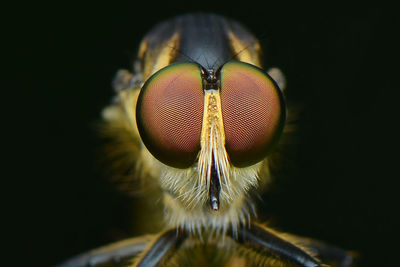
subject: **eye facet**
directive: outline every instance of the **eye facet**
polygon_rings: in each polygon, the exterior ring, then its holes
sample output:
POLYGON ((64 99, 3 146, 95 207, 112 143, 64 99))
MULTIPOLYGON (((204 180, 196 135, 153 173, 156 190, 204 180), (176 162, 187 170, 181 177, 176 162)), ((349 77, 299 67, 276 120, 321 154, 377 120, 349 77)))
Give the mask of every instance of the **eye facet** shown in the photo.
POLYGON ((200 149, 200 139, 202 123, 203 109, 203 93, 201 71, 200 66, 194 63, 176 63, 162 69, 149 78, 143 86, 138 98, 136 114, 137 124, 143 142, 149 151, 159 160, 165 164, 178 168, 186 168, 193 164, 200 149))
POLYGON ((231 163, 238 167, 242 167, 249 166, 258 162, 265 158, 279 137, 282 131, 285 119, 285 107, 282 93, 274 81, 262 70, 252 65, 246 63, 235 61, 229 61, 221 68, 221 103, 225 134, 225 144, 231 163))

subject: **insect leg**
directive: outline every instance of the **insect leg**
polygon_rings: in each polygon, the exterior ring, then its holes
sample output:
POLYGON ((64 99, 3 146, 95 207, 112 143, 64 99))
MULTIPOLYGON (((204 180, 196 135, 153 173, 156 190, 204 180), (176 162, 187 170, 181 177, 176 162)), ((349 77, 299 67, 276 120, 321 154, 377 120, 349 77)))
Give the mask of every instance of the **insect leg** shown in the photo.
POLYGON ((320 259, 325 263, 332 265, 330 266, 347 267, 354 266, 357 257, 356 253, 349 252, 339 248, 314 239, 300 237, 294 236, 293 239, 298 243, 307 248, 320 259))
POLYGON ((280 69, 276 68, 269 68, 267 72, 269 76, 271 76, 281 90, 281 91, 285 91, 286 85, 286 80, 285 76, 280 69))
POLYGON ((181 231, 177 231, 177 229, 172 229, 165 232, 157 238, 157 239, 144 254, 139 260, 135 266, 140 267, 147 267, 158 266, 158 264, 170 256, 170 254, 180 246, 186 237, 185 233, 181 231))
POLYGON ((106 264, 117 264, 122 262, 127 259, 131 258, 143 251, 151 240, 151 236, 142 236, 144 237, 126 239, 106 246, 95 249, 74 257, 56 266, 57 267, 93 267, 106 264))
POLYGON ((142 83, 142 77, 141 73, 137 73, 133 74, 129 71, 125 69, 121 69, 119 70, 118 70, 114 78, 112 83, 113 89, 117 92, 128 89, 133 87, 140 88, 140 87, 142 83))
MULTIPOLYGON (((238 231, 238 241, 249 247, 251 247, 257 250, 263 250, 279 256, 285 259, 296 263, 301 266, 308 267, 316 267, 323 266, 321 263, 307 252, 277 235, 276 233, 271 230, 267 228, 252 224, 249 228, 241 227, 238 231)), ((233 235, 234 239, 236 237, 233 235)))

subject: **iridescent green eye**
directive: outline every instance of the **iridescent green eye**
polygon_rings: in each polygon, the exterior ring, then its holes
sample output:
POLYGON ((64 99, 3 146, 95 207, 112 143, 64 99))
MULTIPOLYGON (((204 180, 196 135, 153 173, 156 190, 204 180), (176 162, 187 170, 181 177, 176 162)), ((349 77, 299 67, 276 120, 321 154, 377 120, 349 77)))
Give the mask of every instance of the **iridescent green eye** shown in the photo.
POLYGON ((282 93, 274 81, 262 70, 252 65, 246 63, 235 61, 230 61, 223 66, 221 70, 221 103, 225 133, 225 143, 228 155, 233 165, 240 167, 248 166, 257 163, 267 156, 273 146, 277 141, 282 131, 285 119, 285 107, 282 93))
POLYGON ((142 88, 138 100, 136 114, 138 128, 143 142, 152 155, 162 162, 168 165, 179 168, 186 168, 193 164, 200 149, 200 136, 201 132, 204 100, 203 95, 201 71, 200 66, 194 63, 176 63, 162 69, 149 78, 142 88))

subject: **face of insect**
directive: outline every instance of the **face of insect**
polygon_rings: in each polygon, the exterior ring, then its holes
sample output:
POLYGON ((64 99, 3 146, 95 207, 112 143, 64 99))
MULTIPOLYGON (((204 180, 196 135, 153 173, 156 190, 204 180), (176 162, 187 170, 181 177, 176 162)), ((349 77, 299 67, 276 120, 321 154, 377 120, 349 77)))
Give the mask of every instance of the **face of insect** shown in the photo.
POLYGON ((262 70, 250 64, 237 61, 229 61, 215 71, 208 71, 198 64, 190 62, 172 64, 160 70, 150 77, 142 87, 137 103, 136 116, 139 132, 144 144, 152 155, 165 165, 163 179, 164 184, 172 196, 180 200, 186 208, 204 210, 205 203, 208 201, 212 210, 216 211, 222 208, 226 213, 230 205, 242 200, 250 187, 257 185, 257 173, 259 164, 270 152, 282 131, 285 118, 285 108, 281 92, 273 80, 262 70))
MULTIPOLYGON (((203 264, 205 254, 215 259, 215 250, 221 249, 222 258, 216 262, 216 266, 227 266, 231 256, 246 260, 238 265, 277 265, 277 256, 303 266, 322 266, 313 254, 342 262, 341 266, 348 266, 350 257, 344 252, 332 251, 324 244, 282 234, 249 221, 254 210, 251 199, 252 189, 259 187, 259 181, 268 179, 268 166, 267 159, 282 132, 286 116, 283 95, 276 82, 284 84, 283 76, 278 69, 269 70, 275 81, 261 69, 261 52, 257 39, 237 22, 212 14, 188 14, 160 23, 146 35, 140 46, 134 74, 123 70, 118 72, 114 85, 118 93, 117 100, 103 111, 105 126, 102 133, 112 140, 105 154, 114 160, 114 165, 131 179, 139 178, 144 182, 154 182, 159 186, 161 197, 164 208, 165 230, 149 246, 143 254, 136 259, 137 266, 155 266, 169 257, 172 252, 182 246, 182 253, 171 261, 178 260, 176 265, 193 266, 184 260, 191 257, 194 248, 199 248, 199 258, 194 258, 192 262, 203 264), (218 241, 229 236, 227 243, 218 241), (212 253, 205 252, 205 243, 212 253), (307 252, 308 247, 312 253, 307 252)), ((110 247, 109 253, 120 259, 119 249, 110 247)), ((152 218, 141 217, 148 224, 152 218)), ((89 262, 84 254, 79 260, 89 262)), ((145 216, 154 215, 146 209, 145 216)))
MULTIPOLYGON (((204 229, 219 232, 247 223, 251 214, 254 210, 249 194, 252 188, 257 188, 260 180, 260 172, 268 173, 266 158, 273 148, 282 132, 285 119, 285 107, 282 93, 275 82, 260 66, 261 51, 257 39, 242 26, 235 22, 216 15, 204 15, 176 17, 155 27, 142 41, 133 75, 122 75, 121 83, 134 77, 138 81, 137 86, 126 85, 125 90, 119 90, 120 108, 111 108, 106 110, 105 119, 117 125, 115 134, 122 144, 127 138, 136 137, 141 145, 135 148, 136 152, 131 162, 137 162, 147 173, 146 177, 152 176, 163 191, 164 215, 169 227, 183 228, 189 232, 204 229), (125 136, 121 134, 121 128, 127 129, 125 136)), ((129 148, 125 146, 119 149, 126 152, 129 148)))

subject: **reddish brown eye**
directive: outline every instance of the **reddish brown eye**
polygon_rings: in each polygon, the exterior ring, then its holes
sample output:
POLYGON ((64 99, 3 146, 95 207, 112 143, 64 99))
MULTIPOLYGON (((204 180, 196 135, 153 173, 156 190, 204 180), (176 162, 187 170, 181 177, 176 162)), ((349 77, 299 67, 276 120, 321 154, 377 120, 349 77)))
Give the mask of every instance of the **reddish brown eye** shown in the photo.
POLYGON ((165 164, 179 168, 186 168, 193 164, 200 149, 200 137, 202 124, 203 108, 203 94, 201 73, 201 69, 197 64, 191 63, 178 63, 169 66, 155 73, 144 85, 141 90, 138 100, 136 114, 138 129, 144 144, 151 153, 159 160, 165 164))
POLYGON ((235 61, 230 61, 224 65, 221 71, 221 102, 223 119, 225 131, 226 143, 227 152, 233 165, 240 167, 249 166, 258 162, 265 158, 273 146, 277 141, 282 131, 285 118, 285 108, 282 94, 280 90, 273 80, 262 70, 252 65, 246 63, 235 61))

